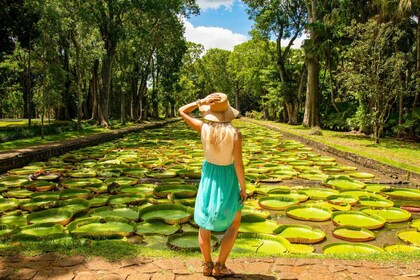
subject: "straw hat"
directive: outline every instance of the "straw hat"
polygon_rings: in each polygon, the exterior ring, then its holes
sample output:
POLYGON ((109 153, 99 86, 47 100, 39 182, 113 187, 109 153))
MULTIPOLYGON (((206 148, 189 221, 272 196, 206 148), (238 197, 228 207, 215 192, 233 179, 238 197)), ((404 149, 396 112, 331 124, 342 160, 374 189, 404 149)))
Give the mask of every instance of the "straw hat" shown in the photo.
POLYGON ((217 92, 216 94, 220 96, 220 100, 215 102, 210 105, 201 105, 199 108, 201 114, 204 119, 209 121, 216 122, 229 122, 239 115, 239 111, 230 106, 228 99, 226 94, 217 92))

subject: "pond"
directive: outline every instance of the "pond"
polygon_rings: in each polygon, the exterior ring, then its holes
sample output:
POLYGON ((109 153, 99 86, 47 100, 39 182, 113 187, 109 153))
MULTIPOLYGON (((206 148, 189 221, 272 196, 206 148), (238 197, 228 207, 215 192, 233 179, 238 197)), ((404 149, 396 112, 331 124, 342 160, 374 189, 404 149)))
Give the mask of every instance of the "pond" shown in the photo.
MULTIPOLYGON (((119 140, 92 147, 85 148, 52 158, 45 162, 36 162, 22 168, 11 170, 0 178, 0 238, 3 242, 18 241, 40 241, 66 237, 85 239, 120 239, 158 248, 197 250, 196 227, 192 219, 194 201, 198 186, 203 158, 199 136, 183 123, 174 123, 161 128, 130 134, 119 140)), ((302 253, 332 253, 353 251, 363 253, 418 250, 420 235, 420 190, 404 185, 385 185, 377 174, 359 170, 354 166, 340 163, 333 157, 320 154, 298 142, 284 139, 280 133, 238 120, 234 124, 240 128, 244 138, 243 148, 248 198, 244 208, 240 234, 233 250, 237 252, 302 253)), ((221 233, 214 233, 214 245, 220 240, 221 233)))

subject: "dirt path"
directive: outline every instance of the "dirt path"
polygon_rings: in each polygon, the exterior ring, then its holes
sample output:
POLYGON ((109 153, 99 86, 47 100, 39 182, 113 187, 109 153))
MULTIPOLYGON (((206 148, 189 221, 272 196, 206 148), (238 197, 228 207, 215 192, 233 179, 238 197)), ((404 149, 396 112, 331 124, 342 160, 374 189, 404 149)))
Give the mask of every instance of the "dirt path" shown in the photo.
MULTIPOLYGON (((182 259, 167 258, 139 258, 114 262, 108 262, 100 258, 87 258, 79 256, 67 257, 51 254, 46 254, 34 257, 13 256, 0 258, 0 279, 17 279, 21 280, 40 279, 97 280, 97 279, 112 280, 152 280, 163 279, 167 280, 212 279, 212 277, 202 277, 201 272, 201 262, 198 258, 182 259)), ((382 280, 393 279, 420 279, 420 263, 394 263, 380 264, 368 261, 356 261, 328 259, 265 258, 261 259, 239 258, 228 260, 227 265, 237 273, 236 276, 223 279, 245 279, 266 280, 289 279, 333 280, 350 279, 378 279, 382 280)))

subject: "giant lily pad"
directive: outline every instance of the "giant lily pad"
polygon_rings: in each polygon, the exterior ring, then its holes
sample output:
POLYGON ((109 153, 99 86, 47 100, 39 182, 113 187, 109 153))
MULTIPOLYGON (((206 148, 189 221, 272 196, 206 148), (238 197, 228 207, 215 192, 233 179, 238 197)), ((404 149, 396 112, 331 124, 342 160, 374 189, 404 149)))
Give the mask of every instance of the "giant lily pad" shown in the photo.
POLYGON ((1 178, 0 179, 0 186, 14 187, 18 187, 22 185, 24 183, 28 181, 27 177, 13 176, 9 176, 1 178))
POLYGON ((380 253, 384 252, 384 250, 376 246, 371 245, 367 244, 355 243, 333 243, 323 247, 323 253, 326 254, 369 254, 380 253))
POLYGON ((359 198, 355 196, 349 195, 332 195, 327 197, 327 201, 332 204, 339 205, 343 205, 347 204, 354 205, 358 202, 359 198))
POLYGON ((180 225, 176 224, 171 225, 158 220, 156 221, 152 220, 148 222, 144 222, 137 224, 136 230, 136 234, 141 235, 153 234, 170 235, 176 233, 181 227, 180 225))
POLYGON ((155 186, 154 184, 136 184, 138 185, 130 186, 123 186, 120 188, 120 192, 123 193, 136 193, 136 194, 140 193, 145 195, 145 196, 154 194, 153 193, 153 190, 155 186))
POLYGON ((270 255, 275 255, 282 254, 288 252, 291 246, 290 242, 285 239, 284 237, 258 233, 242 233, 238 235, 238 236, 232 249, 233 252, 240 253, 250 253, 270 255))
POLYGON ((384 249, 385 251, 393 253, 398 252, 410 252, 419 251, 420 249, 420 247, 415 246, 411 246, 404 244, 397 244, 393 245, 388 245, 384 247, 384 249))
POLYGON ((362 189, 366 186, 365 185, 364 183, 353 179, 347 176, 341 175, 337 176, 332 176, 328 178, 327 178, 323 181, 323 185, 333 188, 341 190, 357 190, 362 189))
POLYGON ((376 197, 372 196, 360 196, 359 199, 359 204, 364 205, 362 206, 379 207, 392 207, 394 204, 394 202, 390 200, 383 198, 376 197))
POLYGON ((0 198, 0 213, 10 211, 16 209, 18 206, 18 201, 15 199, 10 199, 0 198))
POLYGON ((69 223, 73 215, 74 214, 70 211, 61 209, 47 209, 49 210, 45 210, 38 212, 32 213, 27 216, 27 220, 29 224, 55 223, 58 224, 65 225, 69 223))
POLYGON ((346 240, 344 241, 361 242, 370 241, 375 239, 375 234, 371 231, 367 229, 358 227, 348 226, 341 226, 335 228, 332 233, 333 236, 339 239, 346 240))
POLYGON ((188 221, 192 218, 193 214, 193 209, 182 205, 174 204, 160 204, 156 205, 153 205, 142 208, 139 213, 139 217, 143 220, 147 221, 152 220, 161 220, 169 224, 177 224, 184 223, 188 221))
POLYGON ((3 193, 4 198, 5 197, 21 199, 22 198, 30 198, 33 193, 34 192, 24 189, 9 189, 8 191, 3 193))
POLYGON ((321 188, 305 188, 300 190, 300 192, 302 192, 309 196, 310 199, 317 200, 325 200, 328 196, 332 195, 336 195, 340 193, 337 190, 321 188))
POLYGON ((73 189, 84 188, 93 187, 91 188, 96 188, 100 187, 103 183, 102 180, 95 178, 81 178, 77 179, 65 180, 62 182, 62 185, 66 188, 73 189))
POLYGON ((326 221, 330 219, 332 214, 332 211, 327 208, 311 205, 298 205, 296 206, 292 206, 286 209, 286 215, 290 217, 298 220, 317 221, 326 221))
POLYGON ((375 215, 370 215, 362 212, 356 211, 340 211, 332 214, 332 219, 334 224, 338 226, 348 226, 359 227, 367 229, 377 229, 383 227, 387 221, 383 217, 375 215))
POLYGON ((161 185, 154 188, 154 194, 159 197, 163 197, 161 198, 167 197, 169 193, 170 194, 176 193, 178 198, 185 197, 195 197, 197 193, 197 187, 192 185, 161 185))
POLYGON ((28 181, 22 184, 22 186, 32 191, 41 192, 49 191, 57 188, 57 184, 55 183, 43 180, 36 180, 34 181, 28 181))
POLYGON ((48 240, 58 238, 64 236, 64 227, 60 224, 48 223, 43 224, 36 224, 28 226, 22 227, 20 232, 12 236, 12 240, 31 240, 35 241, 48 240))
POLYGON ((87 169, 77 170, 69 172, 69 176, 75 178, 87 178, 96 177, 97 175, 96 171, 92 169, 86 168, 87 169))
POLYGON ((123 194, 119 195, 114 195, 109 197, 107 203, 109 205, 114 205, 114 206, 123 204, 132 205, 140 204, 146 201, 146 197, 144 195, 140 194, 123 194))
POLYGON ((76 199, 78 198, 74 199, 64 200, 58 202, 57 204, 59 207, 58 209, 66 210, 70 211, 74 214, 75 214, 88 211, 90 209, 91 205, 89 201, 88 200, 80 199, 76 199))
MULTIPOLYGON (((184 232, 186 233, 178 234, 174 234, 168 237, 167 246, 172 249, 178 250, 195 251, 199 251, 200 249, 198 242, 198 233, 194 232, 184 232)), ((215 236, 211 235, 211 245, 213 248, 217 246, 217 239, 215 236)))
POLYGON ((270 210, 283 210, 292 205, 295 205, 299 203, 299 201, 300 200, 285 196, 275 196, 271 197, 264 197, 260 198, 258 202, 261 208, 267 209, 270 210))
POLYGON ((92 195, 90 191, 86 189, 64 189, 60 191, 60 199, 70 199, 74 198, 87 199, 91 197, 92 195))
POLYGON ((315 230, 308 226, 304 225, 284 225, 277 228, 274 233, 285 238, 291 242, 294 243, 312 244, 320 242, 325 239, 325 234, 323 231, 316 229, 315 230))
POLYGON ((129 224, 121 222, 110 222, 102 223, 95 222, 86 224, 82 225, 79 225, 70 232, 73 236, 88 238, 96 239, 111 238, 121 238, 126 236, 133 232, 134 232, 134 227, 129 224))
POLYGON ((403 209, 393 207, 377 209, 372 209, 368 207, 364 208, 362 208, 359 210, 370 215, 377 215, 383 217, 388 222, 403 222, 409 220, 411 217, 411 213, 403 209))
POLYGON ((263 233, 272 234, 273 232, 279 225, 276 221, 266 219, 256 214, 249 214, 242 217, 240 226, 239 228, 239 232, 246 232, 263 233))
POLYGON ((115 216, 124 218, 131 221, 135 221, 139 219, 139 211, 132 208, 128 208, 124 207, 125 208, 116 208, 112 209, 104 208, 103 211, 97 211, 91 212, 91 216, 107 217, 111 216, 115 216))
POLYGON ((395 199, 405 199, 416 200, 420 200, 420 191, 419 189, 399 188, 391 188, 393 189, 384 190, 383 189, 382 194, 395 199))
POLYGON ((7 238, 18 230, 16 229, 18 228, 10 226, 6 224, 0 224, 0 240, 7 238))
POLYGON ((153 170, 144 174, 148 177, 159 179, 170 178, 176 177, 177 176, 176 172, 160 170, 153 170))
POLYGON ((416 230, 405 230, 397 232, 397 235, 401 240, 405 242, 416 246, 420 246, 420 232, 416 230))
POLYGON ((347 174, 349 176, 353 178, 362 179, 370 179, 375 177, 375 175, 370 173, 364 172, 351 172, 347 174))
POLYGON ((0 218, 0 224, 6 224, 12 227, 21 227, 27 225, 26 215, 21 214, 17 214, 15 215, 11 215, 5 216, 0 218))
POLYGON ((410 227, 417 228, 415 229, 420 230, 420 219, 416 219, 414 220, 410 223, 410 227))

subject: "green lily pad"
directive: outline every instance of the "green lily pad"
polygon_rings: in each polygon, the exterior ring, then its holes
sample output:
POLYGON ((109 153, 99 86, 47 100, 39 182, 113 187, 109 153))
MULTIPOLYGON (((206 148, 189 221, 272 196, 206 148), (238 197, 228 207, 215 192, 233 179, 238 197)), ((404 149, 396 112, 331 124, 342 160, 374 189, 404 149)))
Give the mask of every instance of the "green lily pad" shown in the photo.
MULTIPOLYGON (((174 234, 168 237, 167 246, 171 249, 177 250, 194 251, 199 251, 200 249, 198 242, 198 233, 194 232, 184 232, 186 233, 178 234, 174 234)), ((217 239, 215 236, 211 235, 211 245, 214 249, 217 245, 217 239)))
POLYGON ((79 226, 78 227, 69 232, 73 235, 79 237, 95 239, 104 239, 122 238, 134 232, 134 227, 129 224, 121 222, 110 222, 102 223, 94 222, 79 226))
POLYGON ((176 193, 177 197, 181 198, 184 197, 195 197, 197 193, 197 187, 192 185, 161 185, 154 188, 154 193, 156 196, 164 198, 168 196, 168 194, 176 193))
POLYGON ((346 195, 350 195, 358 197, 364 196, 368 196, 372 197, 381 198, 381 199, 384 198, 383 196, 379 194, 375 194, 375 193, 363 190, 343 190, 339 192, 341 193, 339 194, 346 195))
POLYGON ((36 180, 53 181, 57 181, 61 176, 61 174, 55 173, 48 173, 50 174, 46 174, 38 176, 35 178, 36 180))
POLYGON ((179 224, 187 222, 192 218, 193 214, 193 209, 182 205, 172 204, 156 204, 158 205, 153 205, 145 207, 140 210, 139 216, 142 220, 146 221, 155 220, 161 220, 169 224, 179 224))
POLYGON ((73 215, 83 212, 85 212, 89 210, 91 206, 90 202, 88 200, 80 199, 77 198, 75 199, 62 200, 57 203, 58 208, 57 209, 67 210, 73 213, 73 215))
POLYGON ((284 238, 280 236, 275 236, 267 234, 255 233, 242 233, 238 235, 238 236, 232 249, 233 252, 238 253, 249 253, 269 255, 275 255, 282 254, 288 252, 291 246, 290 242, 284 238))
POLYGON ((310 199, 317 200, 325 200, 328 196, 332 195, 336 195, 340 193, 337 190, 321 188, 303 188, 305 189, 301 189, 300 192, 304 193, 309 196, 310 199))
POLYGON ((6 224, 12 227, 21 227, 27 225, 26 215, 20 214, 16 214, 18 215, 11 215, 0 217, 0 224, 6 224))
POLYGON ((18 208, 18 201, 15 199, 10 199, 0 198, 0 213, 14 210, 14 209, 18 208))
POLYGON ((120 186, 128 185, 132 185, 137 184, 138 180, 137 178, 125 177, 118 177, 116 178, 109 178, 104 181, 104 183, 108 185, 112 183, 115 183, 119 185, 120 186))
POLYGON ((343 175, 338 175, 340 176, 332 176, 325 179, 322 183, 324 185, 335 189, 342 190, 359 190, 364 188, 365 184, 362 182, 353 179, 347 176, 343 175))
POLYGON ((137 205, 142 203, 146 201, 146 199, 145 195, 139 194, 121 194, 119 195, 115 195, 109 196, 107 203, 109 205, 114 205, 114 206, 123 204, 130 205, 137 205))
POLYGON ((294 219, 300 220, 313 221, 325 221, 330 220, 332 213, 332 211, 327 208, 311 205, 298 205, 296 206, 291 206, 285 210, 286 215, 294 219))
POLYGON ((249 214, 247 215, 242 217, 241 222, 239 229, 239 233, 240 232, 261 233, 272 234, 273 232, 279 225, 277 222, 272 220, 266 219, 262 217, 255 214, 249 214))
POLYGON ((341 227, 337 227, 333 230, 332 235, 336 238, 341 239, 346 241, 357 242, 363 242, 370 241, 375 239, 375 234, 371 231, 367 229, 358 227, 348 226, 339 226, 341 227))
POLYGON ((85 199, 89 199, 92 195, 91 191, 86 189, 64 189, 60 191, 60 199, 71 199, 76 198, 85 199))
POLYGON ((355 196, 349 195, 342 195, 338 194, 340 195, 333 195, 329 196, 326 198, 329 203, 337 205, 343 205, 347 204, 354 205, 359 201, 359 198, 355 196))
POLYGON ((59 238, 65 235, 63 225, 59 224, 49 223, 43 224, 36 224, 28 226, 22 227, 20 232, 12 236, 12 240, 16 241, 21 240, 31 240, 35 241, 48 240, 59 238))
POLYGON ((372 196, 360 196, 359 199, 359 204, 364 205, 362 206, 379 207, 392 207, 394 204, 394 202, 390 200, 383 198, 376 197, 372 196))
POLYGON ((377 229, 381 228, 385 225, 386 221, 383 217, 374 215, 370 215, 362 212, 356 211, 340 211, 332 214, 332 219, 333 223, 337 226, 348 226, 359 227, 367 229, 377 229))
POLYGON ((4 197, 21 199, 22 198, 30 198, 33 193, 34 192, 24 189, 10 189, 6 192, 5 192, 2 194, 4 197))
POLYGON ((56 206, 57 202, 57 200, 52 198, 38 199, 34 200, 20 204, 19 208, 23 210, 31 212, 43 210, 51 208, 56 206))
POLYGON ((391 223, 396 222, 403 222, 409 220, 411 217, 411 213, 405 210, 398 208, 393 207, 377 209, 372 209, 368 207, 364 208, 362 208, 359 210, 370 215, 377 215, 382 217, 387 220, 386 221, 391 223))
POLYGON ((136 230, 136 234, 140 235, 157 234, 166 235, 170 235, 176 233, 181 227, 180 225, 176 224, 171 225, 163 222, 161 221, 152 221, 152 220, 148 222, 144 222, 137 224, 136 230))
POLYGON ((259 205, 260 207, 265 209, 278 211, 279 210, 283 210, 292 205, 297 205, 299 202, 299 200, 289 197, 285 196, 281 196, 277 195, 279 196, 267 197, 263 197, 258 200, 259 205))
POLYGON ((195 170, 185 169, 181 169, 177 171, 176 170, 176 174, 184 178, 195 179, 200 179, 201 177, 201 170, 195 170))
POLYGON ((294 254, 308 254, 313 253, 315 249, 312 246, 304 244, 291 244, 291 246, 289 250, 289 253, 294 254))
POLYGON ((58 224, 65 225, 69 223, 72 218, 73 214, 71 211, 60 209, 48 209, 38 212, 37 212, 30 214, 26 217, 29 224, 55 223, 58 224))
POLYGON ((177 176, 176 172, 168 171, 153 170, 144 174, 147 175, 145 176, 152 178, 161 179, 168 178, 172 178, 177 176))
POLYGON ((390 189, 381 191, 382 194, 387 196, 391 198, 398 199, 399 199, 420 200, 420 191, 419 189, 399 188, 394 188, 390 189))
POLYGON ((0 240, 2 240, 9 237, 10 235, 14 234, 17 230, 17 228, 15 227, 10 226, 6 224, 0 224, 0 240))
POLYGON ((95 178, 81 178, 77 179, 64 180, 62 183, 62 184, 65 188, 72 189, 81 189, 90 187, 97 188, 101 186, 103 184, 102 180, 95 178))
POLYGON ((376 246, 371 245, 367 244, 355 243, 333 243, 323 247, 323 253, 326 254, 369 254, 380 253, 384 252, 384 250, 376 246))
POLYGON ((415 229, 420 230, 420 219, 416 219, 414 220, 410 223, 410 227, 417 228, 415 229))
POLYGON ((388 252, 394 253, 399 252, 410 252, 419 251, 420 249, 420 247, 407 245, 405 244, 396 244, 394 245, 388 245, 384 247, 384 250, 388 252))
POLYGON ((22 188, 23 187, 31 191, 42 192, 53 190, 57 188, 57 183, 47 181, 43 180, 36 180, 32 181, 28 181, 22 184, 22 188))
POLYGON ((416 230, 405 230, 397 232, 397 235, 401 240, 405 242, 416 246, 420 246, 420 232, 416 230))
POLYGON ((139 211, 132 208, 120 208, 108 209, 106 208, 102 211, 95 211, 91 213, 91 216, 107 217, 111 216, 115 216, 124 218, 131 221, 135 221, 139 219, 139 211))
POLYGON ((137 194, 140 193, 146 196, 154 194, 153 193, 153 192, 155 185, 153 184, 136 184, 138 185, 130 186, 124 186, 120 187, 119 191, 122 193, 133 193, 137 194))
POLYGON ((69 176, 75 178, 87 178, 96 177, 97 175, 96 171, 92 169, 87 168, 85 169, 72 171, 68 173, 69 176))
POLYGON ((89 202, 91 205, 91 207, 98 207, 105 206, 110 196, 105 194, 106 195, 100 195, 96 196, 89 200, 89 202))
POLYGON ((362 179, 370 179, 375 177, 375 175, 370 173, 364 172, 350 172, 352 173, 348 173, 347 175, 353 178, 362 179))
POLYGON ((375 193, 379 193, 386 190, 389 190, 391 187, 387 185, 381 184, 366 184, 365 189, 367 191, 375 193))
POLYGON ((292 243, 314 244, 320 242, 325 239, 325 233, 322 231, 317 229, 313 229, 309 226, 303 225, 284 225, 277 228, 273 233, 285 238, 292 243))
POLYGON ((315 181, 321 181, 328 177, 329 176, 323 173, 316 172, 308 173, 310 172, 305 172, 300 174, 299 173, 298 177, 303 179, 315 181))
POLYGON ((22 185, 24 183, 28 181, 28 179, 27 177, 13 176, 5 176, 7 177, 0 178, 0 186, 13 187, 18 187, 22 185))

